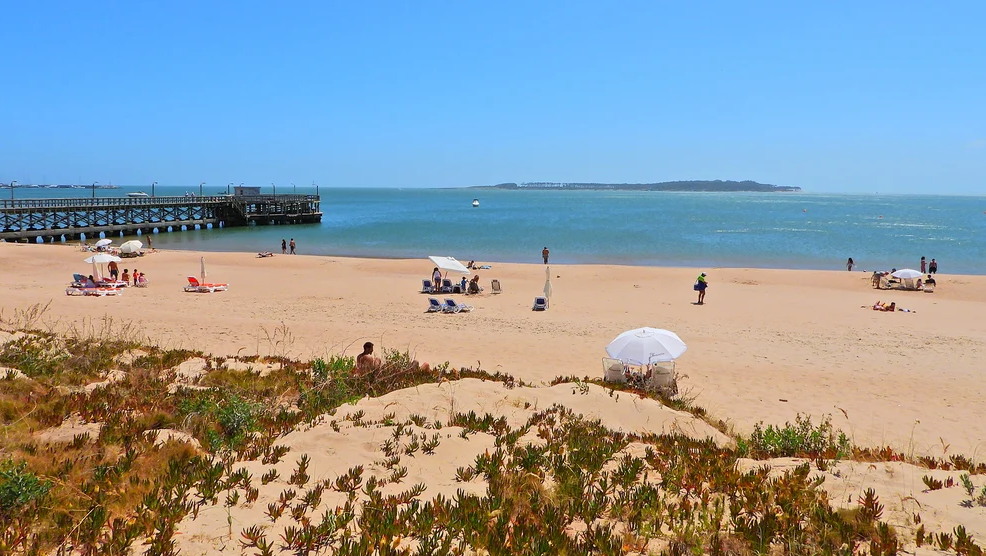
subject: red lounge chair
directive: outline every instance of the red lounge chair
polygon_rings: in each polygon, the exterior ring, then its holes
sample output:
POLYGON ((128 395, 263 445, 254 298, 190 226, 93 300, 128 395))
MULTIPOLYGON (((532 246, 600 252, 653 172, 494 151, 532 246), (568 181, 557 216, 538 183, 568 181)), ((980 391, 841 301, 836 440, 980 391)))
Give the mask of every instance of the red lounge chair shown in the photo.
POLYGON ((196 277, 192 276, 188 276, 188 285, 184 286, 184 291, 196 293, 211 293, 217 291, 224 291, 228 290, 228 284, 222 283, 200 283, 196 277))

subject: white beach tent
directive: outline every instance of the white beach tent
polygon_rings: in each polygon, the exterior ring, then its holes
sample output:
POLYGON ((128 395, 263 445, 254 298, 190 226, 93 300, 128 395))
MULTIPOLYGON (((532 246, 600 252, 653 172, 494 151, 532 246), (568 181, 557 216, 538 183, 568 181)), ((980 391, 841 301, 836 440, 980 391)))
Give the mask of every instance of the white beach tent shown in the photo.
POLYGON ((430 256, 427 258, 441 270, 445 271, 446 277, 449 271, 450 272, 458 273, 470 276, 471 272, 468 268, 453 257, 447 256, 430 256))

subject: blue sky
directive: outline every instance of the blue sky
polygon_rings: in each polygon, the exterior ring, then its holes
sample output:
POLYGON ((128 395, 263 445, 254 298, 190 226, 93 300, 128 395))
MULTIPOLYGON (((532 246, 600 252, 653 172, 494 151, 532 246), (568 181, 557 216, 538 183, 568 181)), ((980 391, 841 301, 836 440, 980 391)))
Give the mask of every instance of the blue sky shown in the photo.
POLYGON ((896 2, 550 2, 5 2, 0 68, 6 82, 0 89, 0 182, 150 184, 294 183, 327 186, 441 187, 527 181, 647 182, 686 179, 749 179, 821 192, 986 192, 986 1, 942 3, 896 2))

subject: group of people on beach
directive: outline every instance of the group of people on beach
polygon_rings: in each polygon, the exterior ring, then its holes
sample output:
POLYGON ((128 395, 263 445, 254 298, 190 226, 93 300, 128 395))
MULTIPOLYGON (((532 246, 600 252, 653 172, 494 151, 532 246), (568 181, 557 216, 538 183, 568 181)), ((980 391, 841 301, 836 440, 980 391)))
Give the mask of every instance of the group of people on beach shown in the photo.
MULTIPOLYGON (((281 244, 282 254, 288 254, 288 248, 290 248, 290 254, 296 254, 296 244, 294 238, 291 238, 289 243, 282 238, 281 244)), ((270 256, 269 254, 264 256, 270 256)))
MULTIPOLYGON (((938 269, 938 264, 935 258, 931 259, 930 263, 926 262, 926 257, 922 256, 920 259, 920 273, 929 275, 936 274, 938 269)), ((846 264, 848 271, 852 271, 855 263, 852 257, 849 257, 846 264)), ((895 268, 891 273, 896 271, 895 268)))

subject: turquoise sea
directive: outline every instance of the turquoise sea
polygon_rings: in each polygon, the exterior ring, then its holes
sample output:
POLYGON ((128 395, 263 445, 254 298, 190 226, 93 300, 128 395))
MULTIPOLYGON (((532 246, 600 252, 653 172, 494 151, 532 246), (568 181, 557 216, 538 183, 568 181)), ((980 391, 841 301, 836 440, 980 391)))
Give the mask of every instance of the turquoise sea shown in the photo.
MULTIPOLYGON (((394 258, 422 258, 428 255, 452 255, 464 261, 540 263, 540 251, 547 245, 553 263, 607 263, 662 266, 844 269, 847 257, 853 257, 859 269, 918 268, 920 256, 937 259, 941 273, 986 275, 986 197, 919 195, 853 195, 798 193, 702 193, 602 191, 515 191, 476 189, 367 189, 321 188, 322 224, 291 226, 268 226, 165 232, 154 235, 154 247, 211 251, 280 252, 280 240, 294 238, 301 254, 394 258), (472 198, 479 198, 480 208, 471 207, 472 198)), ((90 196, 87 190, 18 190, 17 197, 90 196)), ((157 186, 156 195, 180 195, 195 188, 157 186)), ((147 187, 125 187, 115 190, 96 190, 97 196, 118 196, 147 187)), ((298 187, 296 193, 314 193, 314 189, 298 187)), ((219 192, 205 187, 205 195, 219 192)), ((292 193, 290 186, 277 192, 292 193)))

